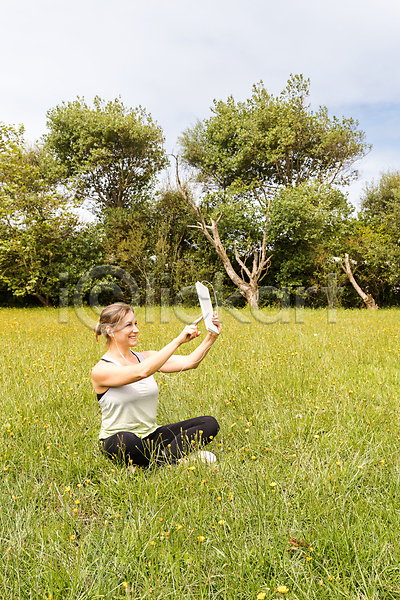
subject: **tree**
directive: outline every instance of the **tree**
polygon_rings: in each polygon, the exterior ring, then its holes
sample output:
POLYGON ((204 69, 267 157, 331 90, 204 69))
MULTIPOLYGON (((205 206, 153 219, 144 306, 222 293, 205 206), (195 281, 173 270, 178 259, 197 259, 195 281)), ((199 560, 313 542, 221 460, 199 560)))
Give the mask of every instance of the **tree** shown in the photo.
POLYGON ((107 103, 95 96, 93 108, 89 107, 83 99, 79 98, 73 102, 63 103, 48 111, 47 116, 47 124, 49 132, 44 138, 46 148, 56 156, 67 180, 73 185, 77 197, 91 201, 100 210, 115 208, 128 208, 146 201, 153 186, 157 175, 168 163, 162 144, 163 140, 161 128, 153 121, 143 108, 131 109, 125 107, 119 98, 107 103))
POLYGON ((178 192, 165 184, 157 192, 152 203, 143 205, 132 210, 126 209, 114 209, 105 213, 102 223, 105 233, 105 245, 106 259, 108 263, 115 264, 129 271, 139 286, 143 298, 146 294, 146 285, 157 289, 155 300, 159 301, 158 291, 162 288, 168 288, 173 298, 181 288, 191 284, 195 278, 208 279, 215 273, 217 257, 207 243, 190 227, 194 222, 192 213, 178 192))
POLYGON ((382 226, 392 238, 392 239, 398 243, 400 236, 400 171, 390 171, 382 173, 380 180, 376 183, 366 184, 361 199, 361 213, 365 221, 371 223, 382 226))
POLYGON ((192 284, 194 280, 211 280, 218 269, 218 257, 212 247, 208 244, 206 239, 193 227, 196 221, 192 210, 184 200, 179 191, 168 184, 158 190, 153 208, 154 227, 153 234, 153 248, 155 256, 154 272, 157 283, 161 284, 166 270, 169 275, 169 283, 173 297, 181 289, 192 284))
POLYGON ((88 251, 87 237, 85 245, 82 239, 88 231, 79 224, 79 218, 72 210, 69 200, 56 190, 56 176, 57 166, 53 165, 51 159, 39 148, 26 149, 23 137, 24 131, 22 127, 17 129, 0 124, 0 282, 15 296, 21 297, 33 295, 45 306, 57 300, 60 272, 75 271, 84 263, 86 268, 90 252, 95 253, 96 248, 93 243, 88 251))
POLYGON ((271 241, 271 250, 275 258, 268 274, 268 280, 272 279, 276 285, 290 288, 318 286, 332 270, 332 257, 341 255, 343 240, 348 233, 351 226, 351 215, 354 210, 343 193, 331 185, 316 184, 309 182, 294 188, 282 188, 272 203, 267 231, 268 237, 271 241))
MULTIPOLYGON (((258 286, 271 261, 271 241, 267 235, 271 206, 277 192, 284 187, 293 188, 312 181, 327 185, 348 183, 358 175, 353 164, 371 148, 365 142, 365 134, 357 129, 359 123, 352 119, 329 118, 327 109, 321 106, 315 114, 307 103, 310 83, 301 76, 292 76, 283 92, 277 97, 270 95, 261 83, 253 87, 252 97, 244 102, 236 102, 232 96, 225 102, 215 100, 211 117, 186 130, 180 138, 181 155, 185 165, 193 169, 200 187, 200 201, 196 203, 186 194, 181 194, 197 216, 199 227, 222 261, 227 274, 252 306, 258 306, 258 286), (232 227, 227 237, 221 237, 221 228, 224 221, 228 221, 232 227), (226 246, 227 242, 233 249, 235 268, 226 246)), ((177 171, 178 188, 182 188, 177 171)))
POLYGON ((381 306, 398 302, 396 295, 399 289, 400 255, 400 173, 396 171, 389 171, 382 174, 380 180, 366 185, 361 198, 361 209, 352 234, 347 241, 346 253, 352 258, 352 268, 348 259, 344 261, 343 268, 350 280, 357 273, 358 289, 354 286, 356 290, 368 307, 375 308, 375 298, 381 306))
POLYGON ((365 143, 365 133, 357 129, 359 122, 351 118, 329 118, 327 107, 321 107, 314 113, 307 102, 310 83, 301 76, 292 76, 280 96, 275 97, 267 92, 262 83, 254 86, 251 98, 244 102, 236 102, 232 96, 226 102, 214 100, 213 116, 186 130, 181 136, 182 158, 190 165, 198 169, 198 175, 202 182, 221 189, 228 189, 239 182, 246 182, 249 186, 264 192, 273 187, 290 186, 295 187, 306 181, 314 180, 321 183, 338 184, 348 183, 358 175, 353 165, 372 148, 365 143))
POLYGON ((152 227, 150 209, 146 204, 136 210, 119 208, 107 210, 103 215, 102 224, 105 234, 105 240, 104 247, 107 264, 113 264, 126 270, 133 276, 143 294, 146 284, 147 273, 152 271, 152 256, 154 255, 150 243, 151 231, 152 227))
MULTIPOLYGON (((271 257, 267 256, 266 245, 266 226, 262 233, 262 241, 251 243, 248 235, 242 236, 235 230, 236 238, 233 242, 233 249, 236 260, 240 267, 240 275, 235 271, 225 246, 221 239, 220 232, 218 228, 223 212, 218 215, 214 214, 218 204, 212 202, 215 198, 210 198, 211 202, 201 207, 197 206, 180 181, 178 166, 178 162, 176 158, 176 177, 178 188, 182 197, 198 218, 197 225, 192 226, 201 230, 221 260, 227 274, 232 281, 236 285, 251 307, 258 308, 259 295, 258 290, 258 284, 271 257), (241 238, 242 243, 247 241, 247 246, 244 257, 240 258, 236 243, 241 238), (205 210, 210 214, 210 226, 206 222, 207 214, 205 210), (249 256, 252 261, 252 266, 247 265, 249 256)), ((231 206, 225 206, 225 213, 230 213, 228 219, 233 217, 241 211, 241 207, 236 202, 231 206)), ((246 221, 243 214, 242 222, 246 221)))

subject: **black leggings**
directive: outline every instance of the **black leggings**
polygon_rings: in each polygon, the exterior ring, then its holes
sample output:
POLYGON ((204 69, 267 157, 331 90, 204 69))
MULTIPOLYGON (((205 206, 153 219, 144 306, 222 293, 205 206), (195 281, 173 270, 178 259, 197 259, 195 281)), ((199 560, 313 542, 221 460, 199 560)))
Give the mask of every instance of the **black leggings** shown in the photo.
POLYGON ((139 466, 148 466, 151 461, 163 463, 174 463, 200 445, 206 445, 218 434, 219 426, 215 418, 210 416, 202 416, 159 427, 152 433, 142 439, 131 432, 122 431, 100 441, 100 449, 107 456, 112 459, 139 466))

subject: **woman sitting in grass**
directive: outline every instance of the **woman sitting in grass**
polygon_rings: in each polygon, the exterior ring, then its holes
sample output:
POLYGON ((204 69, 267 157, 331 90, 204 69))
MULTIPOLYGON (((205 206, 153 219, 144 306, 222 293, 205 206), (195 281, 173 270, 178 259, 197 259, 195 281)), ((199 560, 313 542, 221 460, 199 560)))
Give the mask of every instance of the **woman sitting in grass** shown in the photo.
MULTIPOLYGON (((95 331, 97 340, 99 335, 105 335, 107 352, 92 370, 92 382, 102 410, 102 424, 99 437, 101 451, 110 458, 122 460, 127 464, 142 466, 148 466, 151 461, 174 463, 183 458, 197 446, 208 444, 218 432, 219 426, 215 418, 210 416, 197 417, 164 426, 158 426, 156 422, 158 399, 158 387, 153 375, 158 371, 165 373, 174 373, 196 368, 203 359, 219 335, 209 332, 203 342, 188 356, 173 356, 174 352, 183 344, 191 341, 200 335, 196 324, 186 326, 180 334, 159 351, 134 352, 132 348, 136 347, 139 331, 134 313, 129 305, 122 303, 115 303, 105 308, 102 312, 95 331)), ((198 456, 207 462, 214 462, 215 456, 209 452, 200 452, 198 456)), ((213 321, 220 333, 222 327, 215 313, 213 321)))

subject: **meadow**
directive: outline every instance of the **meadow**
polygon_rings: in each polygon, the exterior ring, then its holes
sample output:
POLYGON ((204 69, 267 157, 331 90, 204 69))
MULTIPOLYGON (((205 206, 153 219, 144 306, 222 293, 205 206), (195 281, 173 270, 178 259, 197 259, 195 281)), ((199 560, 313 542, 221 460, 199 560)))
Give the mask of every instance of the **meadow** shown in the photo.
MULTIPOLYGON (((156 375, 160 387, 159 424, 203 414, 212 414, 222 427, 209 449, 217 455, 217 463, 209 466, 198 462, 132 472, 105 459, 98 450, 99 408, 90 383, 90 370, 105 350, 70 310, 68 323, 59 324, 57 309, 0 309, 1 358, 0 461, 2 480, 0 491, 0 599, 69 600, 125 599, 224 600, 326 599, 379 600, 400 598, 399 354, 400 310, 337 310, 336 324, 327 323, 327 310, 305 310, 305 323, 264 325, 254 320, 247 326, 223 313, 223 333, 199 369, 171 377, 156 375)), ((141 335, 138 349, 159 349, 183 328, 179 321, 144 323, 144 310, 137 311, 141 335)))

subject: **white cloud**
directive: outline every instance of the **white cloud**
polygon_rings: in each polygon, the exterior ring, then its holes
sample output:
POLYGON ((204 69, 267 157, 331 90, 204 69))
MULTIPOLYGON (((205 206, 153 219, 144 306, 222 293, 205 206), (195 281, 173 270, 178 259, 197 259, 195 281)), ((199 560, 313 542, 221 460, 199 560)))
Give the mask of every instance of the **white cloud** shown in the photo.
POLYGON ((252 85, 262 79, 269 91, 275 94, 281 91, 291 73, 302 73, 311 79, 312 105, 326 104, 332 114, 361 115, 360 124, 376 147, 365 161, 363 173, 377 177, 386 160, 399 164, 400 142, 387 112, 387 106, 400 106, 400 83, 399 72, 400 38, 399 34, 400 5, 388 0, 338 0, 335 4, 306 0, 288 0, 279 3, 268 0, 229 1, 225 0, 149 0, 145 3, 134 0, 57 0, 16 0, 2 7, 2 35, 0 39, 0 120, 10 123, 24 123, 31 140, 45 133, 45 111, 61 102, 84 96, 90 102, 95 94, 110 100, 120 94, 127 105, 145 107, 164 128, 168 150, 172 150, 181 131, 196 120, 208 115, 213 98, 224 99, 232 93, 238 100, 250 96, 252 85), (361 105, 370 109, 360 112, 361 105))

